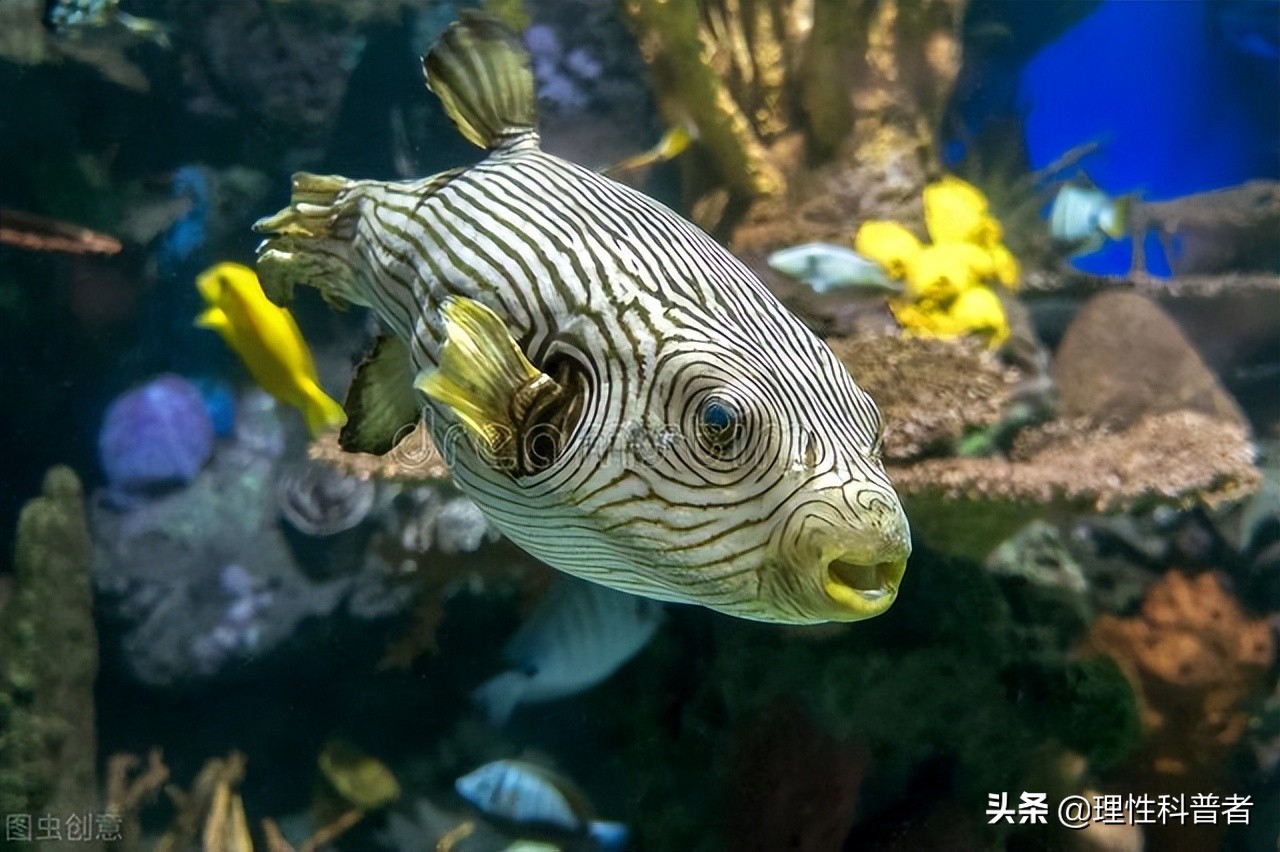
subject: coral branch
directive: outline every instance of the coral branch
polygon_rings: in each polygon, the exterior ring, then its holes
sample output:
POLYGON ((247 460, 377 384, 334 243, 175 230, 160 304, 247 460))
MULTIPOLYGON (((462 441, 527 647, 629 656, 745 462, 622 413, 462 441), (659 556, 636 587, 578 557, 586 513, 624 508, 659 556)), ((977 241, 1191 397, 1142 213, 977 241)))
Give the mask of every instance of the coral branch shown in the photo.
POLYGON ((132 848, 141 836, 141 826, 138 812, 144 804, 154 801, 169 779, 169 770, 163 761, 162 750, 154 747, 148 754, 147 766, 136 775, 132 775, 142 762, 136 755, 121 753, 112 755, 107 762, 106 812, 117 816, 120 821, 121 844, 125 848, 132 848))
POLYGON ((98 811, 99 801, 95 767, 96 731, 93 687, 98 665, 98 646, 93 618, 90 579, 91 547, 80 482, 69 468, 55 467, 46 474, 41 495, 24 505, 18 523, 12 597, 0 614, 0 813, 82 813, 98 811))
POLYGON ((637 36, 641 51, 652 73, 661 108, 668 123, 674 125, 687 118, 696 125, 701 143, 711 151, 718 173, 732 193, 744 198, 780 195, 786 188, 785 178, 771 162, 742 107, 735 100, 716 65, 728 62, 726 46, 718 43, 700 18, 697 0, 667 0, 658 3, 647 0, 626 0, 622 8, 637 36))

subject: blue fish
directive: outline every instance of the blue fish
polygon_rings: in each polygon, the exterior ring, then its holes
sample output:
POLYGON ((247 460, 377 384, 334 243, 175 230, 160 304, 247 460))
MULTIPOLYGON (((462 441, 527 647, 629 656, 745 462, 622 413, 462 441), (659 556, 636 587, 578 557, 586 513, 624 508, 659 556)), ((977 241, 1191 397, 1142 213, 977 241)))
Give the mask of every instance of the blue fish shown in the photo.
POLYGON ((583 838, 594 848, 611 852, 625 848, 629 833, 625 824, 596 820, 585 796, 572 782, 541 766, 516 760, 501 760, 486 764, 455 781, 455 789, 459 795, 488 818, 522 832, 532 832, 548 837, 583 838))
POLYGON ((472 694, 494 725, 505 724, 518 704, 548 701, 580 693, 603 681, 646 646, 660 623, 664 613, 660 602, 620 592, 583 580, 569 577, 558 579, 506 646, 503 654, 513 668, 485 682, 472 694))
POLYGON ((845 247, 824 243, 808 243, 774 252, 766 259, 770 267, 784 274, 802 281, 820 294, 837 289, 852 288, 865 288, 901 292, 902 286, 888 277, 880 265, 845 247))

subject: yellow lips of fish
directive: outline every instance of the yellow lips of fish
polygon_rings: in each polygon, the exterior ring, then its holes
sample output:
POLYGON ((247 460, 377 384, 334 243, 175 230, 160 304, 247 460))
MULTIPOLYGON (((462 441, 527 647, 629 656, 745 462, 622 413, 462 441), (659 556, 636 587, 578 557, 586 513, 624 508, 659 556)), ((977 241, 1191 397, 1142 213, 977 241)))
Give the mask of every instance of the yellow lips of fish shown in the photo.
POLYGON ((195 325, 216 331, 239 357, 255 381, 275 398, 301 411, 313 436, 345 424, 346 416, 341 406, 320 388, 312 356, 291 313, 268 300, 254 271, 240 264, 219 263, 199 275, 195 285, 209 307, 196 318, 195 325))

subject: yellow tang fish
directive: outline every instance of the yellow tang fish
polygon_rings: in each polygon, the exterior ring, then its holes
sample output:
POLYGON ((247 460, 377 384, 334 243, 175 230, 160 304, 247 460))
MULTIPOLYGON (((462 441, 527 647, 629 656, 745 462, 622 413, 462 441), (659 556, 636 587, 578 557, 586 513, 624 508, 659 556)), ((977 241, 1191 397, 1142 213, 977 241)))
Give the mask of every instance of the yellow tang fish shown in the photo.
POLYGON ((242 360, 254 380, 275 398, 302 411, 312 436, 344 424, 346 416, 341 406, 321 389, 311 354, 291 313, 267 300, 254 270, 240 264, 225 262, 211 267, 196 279, 197 288, 209 307, 196 318, 195 325, 217 331, 242 360))

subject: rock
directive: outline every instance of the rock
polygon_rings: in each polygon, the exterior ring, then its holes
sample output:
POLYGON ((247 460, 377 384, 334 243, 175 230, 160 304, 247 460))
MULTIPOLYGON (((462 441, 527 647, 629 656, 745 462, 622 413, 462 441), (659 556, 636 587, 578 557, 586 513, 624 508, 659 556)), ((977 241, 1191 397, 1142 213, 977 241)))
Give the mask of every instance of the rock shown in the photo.
MULTIPOLYGON (((1246 703, 1261 693, 1274 658, 1275 641, 1267 622, 1249 617, 1214 572, 1191 577, 1172 571, 1150 590, 1139 614, 1127 619, 1105 614, 1096 619, 1086 642, 1086 649, 1112 655, 1138 692, 1145 734, 1142 752, 1124 768, 1128 790, 1193 793, 1231 789, 1229 761, 1250 720, 1246 703)), ((1151 825, 1149 835, 1153 848, 1179 850, 1219 848, 1223 826, 1151 825)))
POLYGON ((183 28, 197 40, 194 54, 186 58, 183 70, 191 112, 213 117, 236 117, 306 145, 326 142, 340 111, 350 74, 364 46, 354 22, 316 4, 284 4, 266 7, 251 0, 228 0, 224 2, 187 4, 182 7, 183 28))
POLYGON ((1041 630, 1055 629, 1073 639, 1083 632, 1093 617, 1088 597, 1088 585, 1081 567, 1063 540, 1057 528, 1045 521, 1035 521, 996 548, 986 560, 986 568, 999 581, 1017 621, 1034 625, 1041 630))
MULTIPOLYGON (((92 515, 96 543, 95 576, 106 622, 113 628, 124 670, 140 683, 164 689, 200 688, 251 674, 321 666, 326 643, 341 647, 346 658, 380 639, 367 623, 397 618, 411 602, 412 590, 396 585, 390 567, 368 553, 368 536, 344 559, 341 571, 332 564, 317 572, 302 551, 293 548, 275 502, 279 462, 237 444, 221 447, 212 462, 188 488, 123 512, 100 504, 92 515)), ((367 649, 372 657, 382 648, 367 649)))
POLYGON ((933 454, 947 454, 967 431, 998 425, 1018 383, 1017 374, 1005 367, 981 341, 971 339, 941 340, 885 335, 866 338, 833 339, 826 341, 863 390, 875 400, 885 421, 884 458, 896 462, 933 454))
POLYGON ((1172 319, 1148 299, 1131 292, 1105 292, 1093 297, 1076 316, 1057 350, 1054 369, 1058 384, 1061 416, 1068 419, 1082 418, 1096 424, 1131 426, 1141 417, 1179 410, 1197 411, 1228 423, 1245 425, 1243 414, 1172 319))
POLYGON ((1214 507, 1247 497, 1260 484, 1246 427, 1192 411, 1173 411, 1147 417, 1123 431, 1092 428, 1087 422, 1059 420, 1020 433, 1008 458, 939 458, 887 466, 888 475, 901 495, 914 530, 940 549, 981 558, 1018 528, 1050 511, 1121 512, 1161 505, 1214 507))

